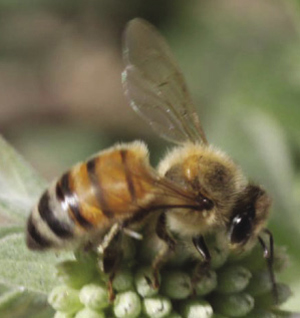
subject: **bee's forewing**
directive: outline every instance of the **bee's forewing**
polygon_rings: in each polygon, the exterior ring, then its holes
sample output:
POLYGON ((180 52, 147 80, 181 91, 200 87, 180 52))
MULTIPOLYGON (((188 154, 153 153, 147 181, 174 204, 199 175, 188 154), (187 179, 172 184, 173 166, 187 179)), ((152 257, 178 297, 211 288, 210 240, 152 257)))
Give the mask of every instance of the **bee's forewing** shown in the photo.
POLYGON ((176 143, 180 143, 189 140, 193 142, 200 142, 207 143, 207 141, 189 94, 183 77, 166 42, 153 26, 141 19, 134 19, 129 23, 125 32, 124 47, 123 55, 126 66, 123 75, 123 81, 125 92, 130 100, 131 107, 160 135, 166 139, 176 143))

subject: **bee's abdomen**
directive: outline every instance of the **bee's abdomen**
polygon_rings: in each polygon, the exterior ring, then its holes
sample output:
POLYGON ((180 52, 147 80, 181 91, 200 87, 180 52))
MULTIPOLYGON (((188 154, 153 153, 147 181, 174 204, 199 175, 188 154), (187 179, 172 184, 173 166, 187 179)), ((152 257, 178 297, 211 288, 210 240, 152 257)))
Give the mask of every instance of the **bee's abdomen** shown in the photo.
POLYGON ((73 239, 75 235, 75 225, 74 221, 70 216, 70 210, 79 210, 79 206, 77 206, 76 201, 72 199, 73 195, 68 186, 69 173, 65 173, 63 177, 43 193, 38 203, 33 210, 27 222, 27 244, 30 249, 44 249, 54 247, 63 246, 67 242, 73 239))
POLYGON ((78 240, 84 235, 94 228, 95 223, 99 223, 103 214, 94 198, 92 185, 88 177, 87 164, 83 163, 75 167, 65 174, 43 194, 28 220, 27 227, 27 244, 30 249, 37 249, 41 250, 53 247, 56 248, 63 247, 72 242, 78 240))
POLYGON ((65 174, 45 192, 29 218, 27 226, 27 244, 30 249, 45 249, 53 247, 57 248, 65 247, 69 244, 96 231, 103 232, 116 221, 120 221, 132 215, 153 187, 149 184, 146 158, 146 154, 135 153, 134 149, 121 148, 108 151, 95 157, 84 163, 78 164, 65 174))
MULTIPOLYGON (((76 176, 72 170, 68 173, 65 173, 61 178, 56 184, 55 191, 55 195, 57 202, 62 208, 62 210, 67 212, 68 216, 79 226, 86 230, 91 228, 93 226, 84 216, 84 212, 82 206, 82 202, 80 202, 80 198, 77 191, 73 188, 72 183, 74 183, 73 178, 81 179, 81 175, 76 176)), ((85 163, 80 166, 85 166, 85 163)), ((90 189, 86 189, 87 192, 90 189)))

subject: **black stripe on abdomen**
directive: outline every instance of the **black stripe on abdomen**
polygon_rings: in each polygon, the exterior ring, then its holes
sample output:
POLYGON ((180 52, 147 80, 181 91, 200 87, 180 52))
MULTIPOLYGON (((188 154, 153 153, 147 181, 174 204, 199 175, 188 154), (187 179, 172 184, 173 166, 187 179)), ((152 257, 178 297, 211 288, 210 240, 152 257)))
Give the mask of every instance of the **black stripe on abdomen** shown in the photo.
POLYGON ((80 206, 80 202, 79 202, 77 197, 72 191, 70 187, 69 177, 69 173, 65 173, 62 177, 60 181, 61 182, 57 182, 56 187, 56 194, 57 198, 60 202, 62 204, 63 202, 67 204, 71 212, 76 220, 82 227, 86 229, 90 229, 93 225, 86 219, 83 216, 81 212, 80 206))
POLYGON ((100 158, 98 157, 99 158, 94 158, 90 160, 86 163, 88 175, 91 183, 94 189, 94 192, 102 212, 106 217, 110 219, 114 217, 114 213, 110 210, 107 202, 104 195, 103 189, 100 178, 97 176, 96 171, 96 162, 98 159, 98 166, 100 163, 100 158))
POLYGON ((52 246, 52 242, 42 236, 34 223, 31 215, 28 220, 27 224, 26 243, 29 249, 36 250, 42 250, 48 248, 52 246))
POLYGON ((50 206, 50 197, 48 191, 46 191, 42 196, 39 202, 38 206, 38 210, 41 217, 47 224, 52 231, 57 236, 60 238, 65 238, 63 239, 69 238, 73 236, 73 232, 71 227, 70 224, 64 222, 64 221, 57 219, 50 206))

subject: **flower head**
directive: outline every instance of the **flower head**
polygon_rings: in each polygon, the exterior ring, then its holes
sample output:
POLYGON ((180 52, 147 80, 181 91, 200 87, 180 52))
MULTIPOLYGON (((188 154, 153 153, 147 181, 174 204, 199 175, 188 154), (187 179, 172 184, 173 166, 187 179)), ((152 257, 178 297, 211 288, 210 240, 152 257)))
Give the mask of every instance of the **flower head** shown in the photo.
MULTIPOLYGON (((153 288, 153 271, 149 260, 153 255, 153 250, 145 248, 150 244, 146 241, 141 243, 131 238, 125 237, 124 246, 131 251, 124 251, 125 255, 112 280, 112 287, 114 295, 114 301, 109 300, 109 275, 105 275, 100 269, 98 255, 94 252, 81 252, 76 255, 76 260, 64 262, 58 265, 58 274, 63 284, 53 290, 48 299, 53 308, 57 310, 56 317, 82 317, 91 318, 95 317, 120 318, 187 318, 262 317, 278 317, 280 304, 287 300, 291 293, 287 285, 276 282, 275 292, 268 267, 261 248, 258 243, 253 249, 238 255, 233 255, 214 239, 209 242, 212 255, 212 267, 201 276, 195 279, 195 261, 188 257, 176 258, 176 254, 162 267, 159 277, 159 288, 153 288), (151 257, 147 259, 147 251, 151 257)), ((283 248, 275 248, 274 261, 273 267, 276 273, 281 272, 287 263, 287 257, 283 248)))

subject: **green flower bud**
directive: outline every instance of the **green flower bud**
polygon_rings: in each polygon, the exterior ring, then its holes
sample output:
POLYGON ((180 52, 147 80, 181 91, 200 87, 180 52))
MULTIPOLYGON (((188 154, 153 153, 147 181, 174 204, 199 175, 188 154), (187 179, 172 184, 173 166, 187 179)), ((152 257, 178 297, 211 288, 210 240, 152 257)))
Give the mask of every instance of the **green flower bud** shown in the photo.
POLYGON ((114 306, 113 310, 116 317, 121 318, 134 318, 138 317, 141 312, 141 308, 142 308, 140 299, 137 293, 136 293, 132 291, 125 291, 127 292, 120 293, 116 295, 116 298, 114 302, 114 306))
POLYGON ((79 297, 80 300, 85 306, 95 310, 98 310, 106 307, 109 305, 108 292, 107 288, 108 287, 94 284, 89 284, 87 285, 86 285, 80 290, 79 297))
POLYGON ((125 236, 124 235, 123 242, 123 259, 128 265, 128 262, 132 262, 135 258, 136 250, 136 244, 137 240, 133 238, 125 236))
POLYGON ((218 271, 218 285, 216 290, 221 293, 227 294, 230 293, 236 293, 242 291, 247 286, 252 275, 250 271, 244 267, 236 265, 230 265, 218 271))
POLYGON ((224 265, 228 257, 228 250, 225 249, 223 250, 216 248, 212 250, 211 255, 212 256, 211 267, 213 269, 217 269, 224 265))
POLYGON ((232 294, 228 295, 220 294, 214 294, 211 300, 212 305, 216 312, 226 316, 235 317, 243 316, 249 313, 253 309, 254 305, 254 300, 249 294, 243 293, 239 293, 237 294, 232 294))
POLYGON ((285 302, 291 295, 292 294, 290 288, 286 285, 281 283, 277 283, 276 286, 276 291, 268 292, 259 296, 255 298, 255 302, 257 306, 265 308, 269 308, 274 305, 279 305, 285 302))
MULTIPOLYGON (((150 266, 140 267, 141 255, 133 257, 135 251, 138 245, 135 240, 130 237, 125 237, 126 244, 121 245, 127 250, 127 260, 123 258, 112 281, 112 287, 116 294, 114 303, 109 302, 108 282, 109 276, 99 271, 99 258, 93 253, 79 253, 76 257, 77 261, 68 261, 58 265, 59 275, 67 286, 61 286, 53 290, 49 297, 49 302, 57 311, 55 318, 169 318, 227 318, 231 317, 260 318, 283 318, 291 317, 289 313, 285 314, 274 312, 275 294, 268 269, 266 260, 263 258, 261 246, 256 246, 253 251, 250 250, 238 255, 231 255, 228 262, 228 248, 221 245, 227 240, 220 241, 212 235, 206 241, 213 260, 213 265, 207 274, 192 282, 195 267, 190 256, 191 252, 184 243, 180 241, 176 251, 181 257, 174 254, 170 261, 169 258, 162 268, 159 278, 159 288, 153 288, 154 282, 153 268, 151 266, 154 258, 144 259, 144 263, 150 266), (190 297, 194 293, 196 297, 205 296, 209 301, 190 297), (253 278, 250 269, 254 271, 253 278), (213 268, 218 268, 217 273, 213 268)), ((281 270, 286 264, 285 251, 276 248, 274 258, 274 268, 281 270)), ((279 305, 290 296, 290 291, 285 285, 277 284, 278 301, 279 305)), ((158 246, 149 241, 153 251, 159 252, 158 246)), ((148 249, 143 249, 143 253, 148 253, 148 249)))
POLYGON ((252 250, 247 251, 241 255, 241 259, 239 262, 240 265, 247 268, 248 269, 252 272, 256 272, 257 271, 266 269, 267 264, 265 259, 263 256, 263 251, 260 245, 256 244, 252 250))
MULTIPOLYGON (((153 270, 151 267, 147 266, 148 267, 143 267, 138 269, 134 277, 134 281, 136 288, 137 292, 143 297, 150 297, 155 295, 158 293, 158 289, 155 289, 152 284, 153 284, 154 279, 153 274, 153 270)), ((160 281, 160 277, 159 275, 159 279, 160 281)))
POLYGON ((145 314, 149 317, 154 318, 163 318, 170 314, 172 307, 171 301, 167 298, 162 296, 156 296, 148 298, 145 298, 143 302, 143 310, 145 314))
POLYGON ((228 243, 226 239, 224 239, 224 233, 220 233, 214 236, 209 236, 205 238, 211 255, 211 263, 210 265, 212 269, 217 269, 221 267, 226 261, 228 259, 229 251, 229 247, 228 243))
POLYGON ((70 314, 74 313, 84 306, 80 303, 79 297, 79 293, 78 291, 63 285, 62 286, 58 286, 54 288, 51 292, 48 297, 48 301, 49 303, 55 310, 70 314))
POLYGON ((125 291, 133 288, 133 276, 130 270, 126 269, 120 269, 116 274, 113 280, 113 289, 119 292, 125 291))
POLYGON ((157 254, 163 247, 165 243, 154 233, 154 235, 151 231, 151 233, 146 233, 138 249, 138 257, 142 262, 144 264, 151 264, 152 261, 157 254))
POLYGON ((74 318, 104 318, 106 317, 104 313, 96 311, 92 309, 88 308, 85 308, 79 311, 78 311, 74 318))
POLYGON ((54 316, 53 318, 74 318, 74 314, 69 314, 57 311, 54 316))
POLYGON ((93 278, 96 274, 95 265, 87 262, 70 261, 66 261, 61 263, 56 266, 57 270, 57 275, 62 282, 72 288, 79 289, 84 285, 88 283, 93 280, 93 278))
POLYGON ((192 292, 192 289, 190 276, 182 271, 176 270, 170 270, 170 271, 162 273, 162 278, 161 293, 171 298, 172 299, 184 299, 188 297, 192 292))
POLYGON ((197 295, 202 296, 208 294, 217 287, 217 275, 215 271, 211 270, 210 270, 205 274, 207 275, 203 275, 196 283, 194 287, 197 295))
POLYGON ((273 267, 276 272, 280 272, 289 266, 289 258, 287 254, 287 250, 285 246, 275 246, 274 251, 274 258, 273 267))
POLYGON ((183 317, 179 314, 175 312, 171 312, 170 314, 165 317, 166 318, 181 318, 183 317))
POLYGON ((181 312, 183 317, 186 318, 211 318, 213 314, 213 310, 210 304, 207 302, 203 300, 191 300, 184 302, 181 307, 181 312))
MULTIPOLYGON (((260 245, 261 244, 256 244, 255 247, 242 255, 242 259, 239 261, 240 265, 241 265, 247 268, 252 272, 256 272, 262 270, 267 270, 267 264, 266 260, 263 256, 263 251, 260 245)), ((288 256, 286 250, 286 248, 281 246, 275 246, 274 249, 274 260, 273 267, 275 271, 279 272, 286 268, 289 263, 288 256)))
POLYGON ((256 309, 256 308, 247 315, 243 318, 277 318, 277 316, 273 313, 272 312, 261 309, 256 309))
POLYGON ((276 318, 299 318, 300 316, 300 314, 298 313, 285 311, 277 309, 274 309, 273 312, 274 313, 276 318))
POLYGON ((246 289, 248 293, 255 297, 264 294, 268 292, 271 292, 273 286, 270 277, 270 275, 269 271, 265 270, 263 271, 259 271, 253 274, 253 276, 249 284, 246 289))

